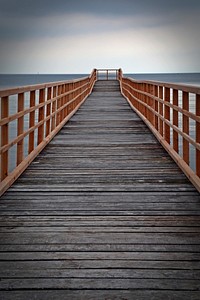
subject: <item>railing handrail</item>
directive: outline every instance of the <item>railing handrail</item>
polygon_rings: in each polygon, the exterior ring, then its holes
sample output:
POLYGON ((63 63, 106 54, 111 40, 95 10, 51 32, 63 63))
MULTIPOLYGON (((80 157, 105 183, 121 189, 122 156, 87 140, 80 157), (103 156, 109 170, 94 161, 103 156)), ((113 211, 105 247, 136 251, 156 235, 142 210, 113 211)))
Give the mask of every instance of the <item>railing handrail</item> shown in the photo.
POLYGON ((117 68, 99 68, 95 70, 99 71, 119 71, 119 69, 117 68))
POLYGON ((137 80, 130 77, 125 77, 123 78, 127 78, 132 81, 136 83, 140 83, 141 84, 143 83, 157 85, 169 88, 171 88, 187 92, 196 94, 200 94, 200 86, 191 85, 189 84, 175 83, 159 81, 149 80, 137 80))
POLYGON ((90 94, 96 80, 96 69, 94 69, 88 77, 83 77, 78 79, 45 83, 14 88, 5 89, 0 91, 1 111, 1 117, 0 124, 1 128, 0 145, 0 153, 1 157, 0 162, 0 195, 4 193, 9 186, 14 182, 33 160, 58 132, 71 117, 90 94), (15 144, 17 149, 15 154, 16 158, 16 163, 14 169, 9 172, 9 151, 15 144), (10 140, 8 127, 12 121, 16 121, 17 124, 16 129, 17 135, 10 140), (9 97, 11 96, 16 97, 11 101, 17 103, 17 111, 9 115, 9 97), (25 117, 28 116, 29 124, 28 128, 25 129, 25 117), (28 143, 24 147, 24 139, 28 136, 28 143), (29 107, 25 106, 26 96, 28 99, 29 107))
POLYGON ((125 76, 124 77, 123 73, 121 69, 119 69, 119 80, 122 78, 126 78, 132 81, 133 82, 142 84, 143 83, 163 86, 164 87, 172 88, 180 90, 187 92, 193 93, 200 94, 200 85, 196 86, 198 85, 189 84, 179 83, 168 82, 164 81, 148 80, 135 79, 131 77, 125 76))
POLYGON ((121 92, 131 106, 147 125, 151 130, 162 145, 176 162, 200 193, 200 87, 196 86, 158 81, 142 80, 138 80, 128 77, 124 77, 121 68, 119 71, 119 77, 121 92), (196 166, 194 171, 190 166, 190 145, 194 147, 195 151, 195 158, 196 166), (193 96, 195 103, 195 112, 190 111, 189 103, 192 96, 193 96), (194 123, 195 131, 195 137, 191 136, 190 129, 190 119, 194 123), (180 150, 179 139, 182 139, 182 148, 180 150))
POLYGON ((0 89, 0 97, 3 97, 21 93, 33 91, 31 90, 37 90, 55 86, 69 83, 75 83, 86 79, 91 76, 91 75, 95 70, 94 68, 89 76, 87 76, 78 78, 70 80, 58 81, 48 82, 39 84, 27 85, 23 86, 15 87, 0 89))

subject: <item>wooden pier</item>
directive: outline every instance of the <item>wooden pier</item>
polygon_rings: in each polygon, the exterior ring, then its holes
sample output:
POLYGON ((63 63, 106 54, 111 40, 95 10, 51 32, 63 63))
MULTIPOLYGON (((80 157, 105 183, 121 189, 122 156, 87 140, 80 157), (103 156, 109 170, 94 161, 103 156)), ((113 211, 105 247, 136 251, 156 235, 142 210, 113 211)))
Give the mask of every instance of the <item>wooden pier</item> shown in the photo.
POLYGON ((199 193, 140 118, 132 109, 120 92, 119 80, 97 80, 92 92, 76 113, 66 124, 11 187, 5 192, 0 201, 0 299, 26 300, 31 299, 43 300, 66 299, 121 299, 156 300, 165 299, 200 300, 200 198, 199 193))

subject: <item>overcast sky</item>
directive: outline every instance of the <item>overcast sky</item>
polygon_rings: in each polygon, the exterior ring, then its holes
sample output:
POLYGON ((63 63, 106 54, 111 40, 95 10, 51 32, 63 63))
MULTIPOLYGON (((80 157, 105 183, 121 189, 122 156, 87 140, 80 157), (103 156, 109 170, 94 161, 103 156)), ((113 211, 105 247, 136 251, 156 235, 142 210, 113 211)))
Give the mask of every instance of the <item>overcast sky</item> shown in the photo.
POLYGON ((125 73, 200 72, 200 0, 67 0, 0 0, 0 73, 89 73, 94 68, 122 68, 125 73))

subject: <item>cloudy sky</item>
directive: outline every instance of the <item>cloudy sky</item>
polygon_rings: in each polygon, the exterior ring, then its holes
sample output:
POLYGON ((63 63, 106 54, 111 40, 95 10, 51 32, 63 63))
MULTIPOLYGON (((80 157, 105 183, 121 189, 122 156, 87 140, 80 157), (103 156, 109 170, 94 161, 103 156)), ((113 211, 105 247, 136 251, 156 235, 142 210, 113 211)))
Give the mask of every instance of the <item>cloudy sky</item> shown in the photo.
POLYGON ((200 0, 0 0, 0 73, 89 73, 94 68, 122 68, 125 73, 196 72, 200 72, 200 0))

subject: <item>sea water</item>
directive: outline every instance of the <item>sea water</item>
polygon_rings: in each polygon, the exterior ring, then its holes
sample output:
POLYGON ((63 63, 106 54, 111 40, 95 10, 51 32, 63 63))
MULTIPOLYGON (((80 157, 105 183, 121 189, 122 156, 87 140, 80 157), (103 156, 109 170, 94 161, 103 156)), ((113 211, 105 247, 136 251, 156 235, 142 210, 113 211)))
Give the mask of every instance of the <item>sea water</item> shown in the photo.
POLYGON ((15 87, 30 85, 46 83, 47 82, 51 82, 62 81, 71 80, 83 77, 88 76, 88 74, 4 74, 0 74, 0 89, 5 89, 15 87))
MULTIPOLYGON (((90 75, 88 74, 4 74, 0 74, 0 89, 4 89, 28 85, 39 84, 50 82, 70 80, 81 78, 90 75)), ((154 73, 150 74, 150 73, 139 73, 135 74, 124 74, 124 76, 132 78, 138 80, 149 80, 176 83, 190 84, 191 85, 200 86, 200 73, 157 73, 159 74, 154 73)))
POLYGON ((200 86, 200 73, 157 73, 151 74, 148 73, 144 74, 127 74, 124 76, 130 77, 137 80, 149 80, 165 82, 173 83, 186 84, 197 86, 200 86))

